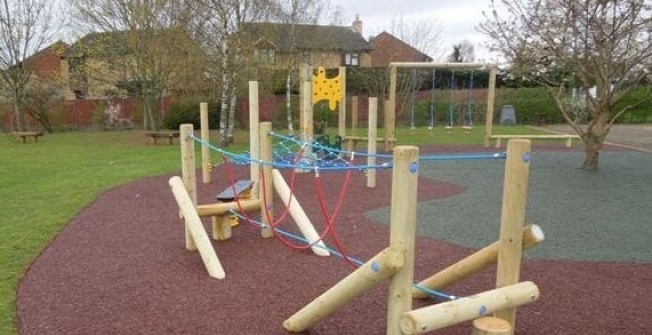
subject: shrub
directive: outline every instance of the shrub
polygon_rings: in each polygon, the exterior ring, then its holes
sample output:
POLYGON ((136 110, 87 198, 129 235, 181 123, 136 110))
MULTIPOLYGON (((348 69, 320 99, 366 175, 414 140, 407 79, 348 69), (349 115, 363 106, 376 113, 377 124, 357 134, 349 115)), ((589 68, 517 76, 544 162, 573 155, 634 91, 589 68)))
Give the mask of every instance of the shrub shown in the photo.
MULTIPOLYGON (((201 128, 201 123, 199 109, 200 101, 197 99, 184 99, 186 100, 177 101, 172 104, 162 123, 162 128, 173 130, 179 129, 179 125, 184 124, 192 124, 197 129, 201 128)), ((212 102, 208 104, 209 116, 209 127, 212 129, 218 129, 220 120, 220 104, 212 102)))

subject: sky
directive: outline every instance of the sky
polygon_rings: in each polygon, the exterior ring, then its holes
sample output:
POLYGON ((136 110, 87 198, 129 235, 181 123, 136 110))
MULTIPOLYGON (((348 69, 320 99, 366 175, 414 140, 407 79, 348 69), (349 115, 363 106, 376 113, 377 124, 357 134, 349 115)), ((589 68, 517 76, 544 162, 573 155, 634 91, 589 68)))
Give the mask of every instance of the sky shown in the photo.
POLYGON ((405 22, 410 22, 410 18, 420 19, 425 18, 436 20, 443 27, 442 42, 445 51, 452 50, 452 45, 466 39, 474 46, 476 58, 488 61, 494 58, 483 45, 487 38, 474 29, 483 19, 482 11, 488 11, 492 0, 360 0, 330 0, 333 6, 341 6, 344 24, 350 24, 354 19, 356 14, 360 14, 360 19, 363 23, 363 34, 365 38, 376 35, 384 30, 391 32, 391 21, 397 19, 402 16, 405 22))

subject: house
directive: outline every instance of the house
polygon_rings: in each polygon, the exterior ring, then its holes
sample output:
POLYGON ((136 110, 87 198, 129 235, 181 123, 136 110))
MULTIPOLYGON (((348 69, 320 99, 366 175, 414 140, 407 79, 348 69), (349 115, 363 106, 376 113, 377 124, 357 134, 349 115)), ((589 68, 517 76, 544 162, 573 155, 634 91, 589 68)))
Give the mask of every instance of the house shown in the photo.
POLYGON ((371 64, 372 67, 384 67, 388 65, 392 62, 432 62, 433 59, 400 39, 385 31, 370 40, 372 51, 370 52, 371 64))
POLYGON ((242 32, 244 39, 249 40, 252 46, 251 55, 257 63, 264 63, 276 68, 287 68, 290 63, 305 63, 309 65, 330 67, 347 66, 354 66, 367 67, 371 65, 371 59, 370 54, 372 47, 361 35, 361 21, 355 20, 353 27, 345 26, 312 25, 306 24, 268 23, 249 23, 243 25, 242 32))

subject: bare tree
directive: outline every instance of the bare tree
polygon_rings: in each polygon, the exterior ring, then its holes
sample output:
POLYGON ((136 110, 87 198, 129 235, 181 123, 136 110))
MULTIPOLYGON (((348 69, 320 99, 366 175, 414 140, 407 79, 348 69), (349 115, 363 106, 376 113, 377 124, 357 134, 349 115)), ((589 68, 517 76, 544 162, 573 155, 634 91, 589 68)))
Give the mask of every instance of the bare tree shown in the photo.
POLYGON ((461 42, 453 45, 453 50, 451 54, 447 57, 449 62, 458 63, 472 63, 475 59, 475 53, 473 45, 465 40, 461 42))
POLYGON ((189 14, 182 0, 68 0, 75 9, 80 22, 86 30, 98 33, 87 35, 86 43, 77 45, 84 50, 79 50, 80 63, 86 67, 85 73, 89 75, 100 74, 93 79, 110 81, 113 86, 117 86, 139 96, 143 103, 144 125, 145 129, 158 130, 160 123, 157 108, 170 82, 171 77, 175 72, 187 70, 181 65, 193 49, 193 44, 186 30, 186 24, 189 14), (102 71, 91 66, 98 65, 97 61, 90 61, 89 57, 101 60, 102 71))
POLYGON ((15 122, 14 126, 16 130, 25 130, 24 115, 21 109, 26 90, 33 78, 33 69, 25 65, 25 60, 34 53, 55 41, 55 37, 59 32, 65 23, 65 15, 61 8, 47 0, 0 0, 0 74, 5 87, 5 95, 12 101, 15 115, 15 122))
POLYGON ((440 58, 443 51, 438 48, 441 43, 443 28, 436 17, 430 18, 419 18, 405 17, 401 15, 392 20, 389 32, 411 46, 434 59, 440 58))
POLYGON ((210 76, 221 81, 220 144, 224 146, 232 141, 235 121, 235 103, 239 80, 241 79, 240 71, 247 68, 246 58, 242 56, 243 50, 249 48, 248 44, 253 40, 248 36, 238 35, 245 23, 263 20, 273 14, 272 0, 203 0, 199 1, 190 1, 195 18, 195 26, 194 31, 198 37, 210 63, 210 76))
POLYGON ((566 122, 579 134, 586 146, 586 155, 582 168, 589 170, 597 169, 599 153, 613 123, 633 106, 629 106, 616 110, 615 104, 641 80, 649 70, 652 51, 649 34, 651 12, 650 3, 643 0, 518 0, 514 1, 503 1, 498 5, 492 1, 491 12, 485 14, 486 21, 478 29, 490 37, 492 50, 501 52, 512 63, 513 71, 537 81, 550 89, 552 97, 566 122), (582 116, 577 113, 576 102, 569 98, 568 89, 572 85, 585 92, 582 97, 586 110, 587 124, 581 124, 582 116), (596 95, 589 94, 589 89, 595 87, 596 95))

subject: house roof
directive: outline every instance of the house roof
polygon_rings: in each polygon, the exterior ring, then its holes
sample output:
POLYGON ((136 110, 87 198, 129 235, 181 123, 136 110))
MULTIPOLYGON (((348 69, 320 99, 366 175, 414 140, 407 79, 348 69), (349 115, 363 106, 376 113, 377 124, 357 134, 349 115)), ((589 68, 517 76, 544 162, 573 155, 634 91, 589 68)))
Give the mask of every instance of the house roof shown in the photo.
POLYGON ((64 55, 66 57, 80 57, 86 55, 91 50, 95 52, 107 51, 110 50, 114 53, 121 54, 126 54, 125 46, 126 42, 127 34, 125 31, 119 31, 115 32, 92 32, 87 34, 78 40, 69 47, 64 55))
POLYGON ((433 62, 432 58, 402 40, 387 32, 384 31, 372 39, 371 39, 370 43, 373 48, 371 55, 372 61, 372 66, 388 65, 391 62, 433 62))
POLYGON ((289 52, 293 50, 328 50, 351 51, 364 51, 372 49, 370 44, 359 34, 353 31, 351 27, 298 24, 266 23, 248 23, 243 26, 243 32, 254 38, 254 43, 269 43, 277 50, 284 52, 289 52), (288 37, 292 35, 292 31, 294 31, 294 48, 292 48, 292 39, 288 37))

